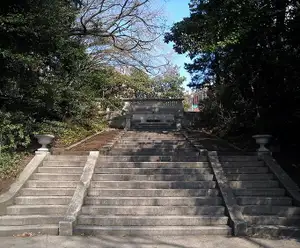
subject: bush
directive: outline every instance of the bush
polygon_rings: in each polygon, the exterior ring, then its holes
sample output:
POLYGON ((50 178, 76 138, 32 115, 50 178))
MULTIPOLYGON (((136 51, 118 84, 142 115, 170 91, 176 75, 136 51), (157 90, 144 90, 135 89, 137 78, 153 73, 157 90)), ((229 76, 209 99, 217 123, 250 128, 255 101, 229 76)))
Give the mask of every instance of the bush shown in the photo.
POLYGON ((12 177, 16 176, 19 172, 20 171, 19 162, 21 161, 25 154, 23 153, 14 153, 14 154, 2 151, 1 153, 0 151, 0 179, 3 179, 12 177))

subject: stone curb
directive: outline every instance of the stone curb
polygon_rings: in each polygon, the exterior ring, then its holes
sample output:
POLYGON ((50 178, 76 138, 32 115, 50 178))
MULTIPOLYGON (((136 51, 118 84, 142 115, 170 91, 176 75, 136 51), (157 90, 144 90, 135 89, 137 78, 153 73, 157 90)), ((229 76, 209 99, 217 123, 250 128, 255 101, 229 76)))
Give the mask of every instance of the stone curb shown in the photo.
POLYGON ((36 154, 26 166, 14 183, 11 185, 9 190, 1 195, 0 196, 0 216, 6 214, 7 206, 12 205, 14 201, 14 199, 18 193, 27 181, 42 163, 46 157, 46 156, 50 153, 46 152, 44 153, 40 153, 36 154))
POLYGON ((95 166, 98 158, 99 156, 99 151, 91 151, 88 157, 84 167, 83 172, 80 179, 70 203, 69 204, 68 209, 63 220, 59 222, 59 235, 64 236, 72 236, 73 234, 73 230, 76 224, 78 215, 81 210, 83 203, 93 175, 95 166))
POLYGON ((269 154, 265 154, 261 156, 261 158, 265 163, 273 174, 276 176, 280 183, 285 189, 290 197, 292 197, 295 206, 300 206, 300 189, 299 187, 289 176, 280 166, 273 157, 269 154))
POLYGON ((232 189, 230 188, 228 180, 223 170, 221 163, 219 162, 218 155, 216 151, 209 151, 208 154, 208 158, 212 168, 215 177, 221 193, 226 209, 230 219, 230 225, 233 229, 233 236, 245 236, 247 233, 247 222, 244 220, 240 206, 238 205, 232 189))

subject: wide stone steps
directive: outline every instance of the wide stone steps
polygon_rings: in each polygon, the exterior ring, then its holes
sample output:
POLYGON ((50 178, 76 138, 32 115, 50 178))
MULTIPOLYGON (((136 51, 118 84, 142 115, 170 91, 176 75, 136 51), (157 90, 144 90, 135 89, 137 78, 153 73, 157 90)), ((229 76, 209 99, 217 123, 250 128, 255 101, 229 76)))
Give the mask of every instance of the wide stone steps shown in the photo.
POLYGON ((98 226, 78 225, 75 229, 75 233, 81 235, 79 234, 94 235, 132 235, 155 236, 175 236, 198 235, 231 235, 231 228, 226 225, 214 226, 148 226, 136 227, 132 226, 128 227, 124 226, 114 226, 108 227, 110 226, 101 227, 103 226, 98 226))
POLYGON ((225 161, 220 162, 222 163, 222 167, 225 168, 233 168, 250 167, 262 167, 264 166, 264 162, 262 161, 235 161, 231 162, 225 161))
POLYGON ((51 181, 33 180, 28 180, 26 184, 24 185, 28 188, 32 188, 36 187, 41 188, 67 188, 76 187, 78 183, 77 181, 51 181))
POLYGON ((66 155, 48 155, 44 162, 49 161, 65 163, 65 162, 69 163, 70 162, 85 162, 87 160, 87 156, 83 156, 69 155, 70 156, 66 155))
POLYGON ((265 173, 267 174, 231 174, 227 175, 228 180, 233 181, 258 181, 274 179, 274 175, 270 173, 265 173))
POLYGON ((5 216, 0 216, 0 225, 12 226, 25 225, 32 225, 51 224, 58 224, 60 220, 61 220, 65 217, 62 215, 22 215, 18 216, 14 215, 7 215, 5 216))
POLYGON ((109 152, 109 155, 138 155, 142 156, 149 155, 154 156, 152 155, 169 156, 176 155, 180 152, 181 156, 194 156, 194 157, 198 156, 199 152, 200 151, 187 151, 183 150, 179 152, 179 151, 168 150, 164 150, 164 151, 156 149, 154 150, 142 150, 142 149, 137 151, 123 150, 113 150, 109 152))
POLYGON ((282 206, 264 205, 248 205, 244 206, 241 206, 241 207, 243 214, 248 215, 268 215, 287 216, 300 215, 300 207, 286 206, 282 206))
POLYGON ((36 173, 30 178, 33 180, 51 181, 74 181, 78 182, 81 176, 81 174, 68 174, 56 173, 58 174, 50 173, 36 173))
POLYGON ((17 197, 15 197, 13 205, 7 207, 6 215, 0 217, 0 236, 22 235, 24 233, 44 234, 53 235, 58 235, 58 224, 60 220, 63 220, 82 173, 85 164, 87 160, 87 156, 48 155, 45 159, 42 164, 30 178, 19 192, 17 197))
POLYGON ((242 155, 238 156, 219 156, 219 160, 223 162, 251 162, 249 161, 254 162, 259 162, 257 156, 251 156, 242 155))
POLYGON ((191 196, 189 197, 204 196, 218 196, 219 194, 219 190, 217 189, 101 189, 93 188, 88 190, 88 195, 91 196, 100 196, 104 197, 108 196, 113 197, 186 197, 191 196))
POLYGON ((162 175, 169 174, 191 174, 189 175, 196 174, 202 174, 206 173, 207 174, 211 174, 213 169, 209 168, 102 168, 96 167, 95 169, 95 173, 98 174, 141 174, 145 175, 162 174, 162 175))
MULTIPOLYGON (((186 181, 181 182, 177 181, 92 181, 91 183, 91 187, 108 188, 125 188, 130 189, 128 188, 141 189, 192 189, 211 188, 215 188, 217 184, 213 181, 186 181)), ((68 187, 68 183, 73 183, 71 182, 59 182, 61 183, 65 183, 66 187, 68 187)), ((40 181, 35 181, 38 182, 42 182, 40 181)))
POLYGON ((54 235, 58 235, 58 224, 46 224, 42 225, 34 225, 6 226, 0 226, 0 236, 2 236, 4 237, 16 235, 16 236, 20 235, 22 237, 23 234, 26 233, 34 233, 43 234, 54 235))
POLYGON ((224 206, 133 206, 99 206, 95 205, 91 206, 84 205, 82 208, 82 214, 87 215, 155 215, 159 216, 172 215, 208 215, 212 216, 219 215, 224 215, 225 210, 224 206))
POLYGON ((24 188, 20 190, 20 195, 25 196, 43 196, 47 195, 52 196, 73 196, 75 189, 76 188, 24 188))
POLYGON ((241 188, 239 189, 234 189, 233 191, 236 196, 284 196, 285 194, 285 190, 281 188, 272 188, 254 189, 241 188))
POLYGON ((227 173, 228 175, 233 174, 257 174, 266 173, 268 172, 268 168, 264 167, 259 167, 261 166, 255 167, 250 167, 250 166, 248 167, 235 168, 229 167, 231 168, 225 167, 223 168, 226 174, 227 173))
POLYGON ((146 149, 151 149, 155 148, 156 149, 163 150, 167 149, 168 150, 172 149, 177 150, 195 150, 195 147, 191 146, 190 144, 182 143, 168 143, 170 144, 165 143, 161 143, 147 142, 149 143, 135 144, 137 143, 131 144, 118 144, 114 145, 113 149, 129 149, 133 150, 146 149))
POLYGON ((59 160, 55 161, 51 160, 49 161, 45 161, 43 162, 43 166, 48 167, 84 167, 86 161, 61 161, 59 160))
POLYGON ((67 197, 69 196, 18 196, 20 197, 16 197, 15 202, 16 204, 21 205, 65 205, 63 204, 67 205, 70 201, 72 197, 71 196, 67 197))
POLYGON ((7 214, 10 215, 57 215, 63 215, 66 213, 68 206, 69 205, 15 205, 7 207, 7 214))
POLYGON ((274 180, 269 180, 267 181, 230 181, 229 184, 232 188, 269 188, 278 187, 279 185, 278 181, 274 180))
POLYGON ((249 215, 244 217, 246 221, 247 221, 252 224, 257 225, 277 225, 296 226, 300 226, 300 215, 298 216, 289 217, 289 218, 271 215, 271 216, 266 215, 250 216, 249 215))
POLYGON ((43 166, 38 168, 38 173, 49 173, 58 174, 56 173, 63 174, 77 174, 81 175, 83 171, 83 168, 79 167, 45 167, 43 166))
POLYGON ((132 156, 128 155, 114 156, 102 156, 98 158, 98 163, 100 164, 104 162, 165 162, 169 161, 178 162, 196 162, 200 161, 204 162, 208 162, 208 160, 206 156, 181 156, 180 153, 176 155, 178 156, 163 156, 165 155, 158 156, 160 155, 154 156, 132 156))
POLYGON ((108 163, 99 164, 97 165, 102 167, 100 168, 210 168, 210 164, 207 162, 106 162, 108 163))
POLYGON ((147 175, 123 174, 94 174, 92 178, 95 181, 104 181, 108 180, 115 181, 181 181, 206 180, 210 180, 214 179, 212 174, 186 175, 167 174, 147 175))
POLYGON ((247 234, 255 236, 263 236, 278 237, 283 235, 291 237, 300 234, 298 228, 293 226, 300 223, 300 208, 291 206, 293 203, 290 197, 285 196, 285 190, 280 187, 279 182, 272 173, 270 173, 267 166, 262 161, 258 161, 254 156, 243 157, 231 156, 221 156, 220 159, 224 170, 227 174, 227 177, 230 181, 230 185, 233 189, 236 196, 237 203, 240 205, 244 217, 248 224, 247 234))
POLYGON ((246 197, 244 196, 242 197, 237 197, 237 203, 240 205, 279 205, 292 205, 292 199, 289 197, 249 197, 250 196, 246 197))
POLYGON ((81 215, 78 219, 78 225, 87 225, 110 226, 195 226, 199 225, 203 226, 212 225, 226 225, 228 221, 228 217, 222 215, 218 216, 204 216, 206 215, 198 216, 182 216, 178 215, 176 216, 172 215, 168 216, 109 216, 105 215, 105 216, 98 215, 94 216, 86 215, 81 215))
POLYGON ((267 237, 265 236, 272 237, 280 238, 282 237, 287 238, 285 237, 291 238, 295 238, 300 236, 300 230, 299 226, 295 226, 277 225, 256 225, 249 228, 248 233, 250 235, 260 237, 267 237))
POLYGON ((107 205, 112 206, 170 206, 168 205, 175 206, 185 206, 214 205, 218 205, 222 204, 222 199, 219 197, 139 197, 135 198, 131 197, 86 197, 84 203, 87 205, 99 205, 103 206, 107 205))

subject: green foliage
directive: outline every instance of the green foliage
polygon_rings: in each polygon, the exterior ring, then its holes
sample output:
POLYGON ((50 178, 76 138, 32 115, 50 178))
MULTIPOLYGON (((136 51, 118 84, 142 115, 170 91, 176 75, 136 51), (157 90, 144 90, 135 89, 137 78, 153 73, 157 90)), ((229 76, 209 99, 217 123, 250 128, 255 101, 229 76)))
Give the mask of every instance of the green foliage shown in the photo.
POLYGON ((20 112, 12 114, 7 112, 0 111, 0 142, 1 148, 0 148, 2 152, 10 152, 19 148, 23 148, 27 146, 30 142, 31 126, 32 128, 33 120, 30 118, 25 116, 20 112))
POLYGON ((208 118, 214 118, 211 122, 212 127, 219 130, 222 134, 243 133, 250 135, 259 132, 267 132, 279 137, 280 141, 286 145, 300 139, 295 137, 300 120, 296 113, 299 113, 300 46, 298 33, 300 29, 300 5, 294 1, 283 0, 269 1, 260 1, 252 0, 248 1, 232 0, 217 1, 213 0, 204 1, 196 0, 190 0, 190 7, 191 15, 180 22, 176 23, 165 37, 166 42, 174 42, 174 49, 179 53, 187 53, 193 62, 185 66, 193 76, 191 87, 201 87, 206 84, 215 86, 211 89, 213 96, 208 102, 205 110, 208 118))
POLYGON ((23 158, 25 154, 22 153, 14 154, 6 152, 0 152, 0 179, 3 179, 12 177, 17 175, 20 169, 20 167, 18 166, 20 162, 23 158))

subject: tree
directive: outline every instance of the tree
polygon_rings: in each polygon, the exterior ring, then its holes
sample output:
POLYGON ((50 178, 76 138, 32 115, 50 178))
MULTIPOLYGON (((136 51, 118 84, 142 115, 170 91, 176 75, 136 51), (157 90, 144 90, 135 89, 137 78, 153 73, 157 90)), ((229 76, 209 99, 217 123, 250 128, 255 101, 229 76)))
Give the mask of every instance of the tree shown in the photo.
POLYGON ((157 72, 161 66, 168 64, 168 57, 159 51, 159 38, 164 34, 164 23, 161 10, 155 8, 151 0, 144 0, 140 1, 134 0, 83 0, 78 22, 72 30, 72 35, 78 36, 82 38, 89 48, 89 51, 99 63, 114 66, 130 66, 145 70, 152 73, 157 72))
MULTIPOLYGON (((219 104, 213 105, 220 110, 216 113, 223 113, 222 118, 228 117, 233 126, 228 131, 238 133, 270 132, 284 140, 288 135, 292 141, 296 126, 299 121, 298 108, 300 91, 298 81, 300 77, 299 68, 300 50, 297 33, 299 29, 300 8, 296 1, 285 0, 269 1, 246 1, 228 0, 222 1, 210 0, 206 1, 192 0, 190 4, 191 15, 173 26, 171 30, 165 37, 166 42, 174 42, 174 49, 180 53, 187 53, 193 62, 185 66, 193 75, 193 81, 191 86, 198 87, 208 82, 214 84, 215 100, 219 104), (290 134, 281 135, 282 130, 290 130, 290 134), (253 125, 256 119, 257 125, 253 125)), ((221 116, 218 115, 216 120, 219 119, 218 123, 222 123, 221 116)))
POLYGON ((48 117, 59 119, 68 118, 75 115, 76 111, 82 111, 87 100, 84 90, 87 88, 85 82, 85 76, 90 65, 89 59, 85 51, 85 47, 81 45, 79 41, 70 37, 69 33, 76 17, 76 10, 72 7, 71 2, 63 0, 48 0, 44 1, 38 0, 30 0, 22 1, 14 0, 7 3, 1 3, 0 14, 0 36, 2 37, 0 59, 0 107, 10 112, 21 111, 39 120, 48 117), (81 102, 81 106, 77 103, 81 102))
POLYGON ((185 78, 180 76, 179 70, 178 67, 174 66, 169 66, 166 71, 166 72, 153 78, 154 83, 153 84, 153 92, 155 92, 156 96, 158 96, 164 98, 182 98, 184 94, 182 85, 185 80, 185 78))

